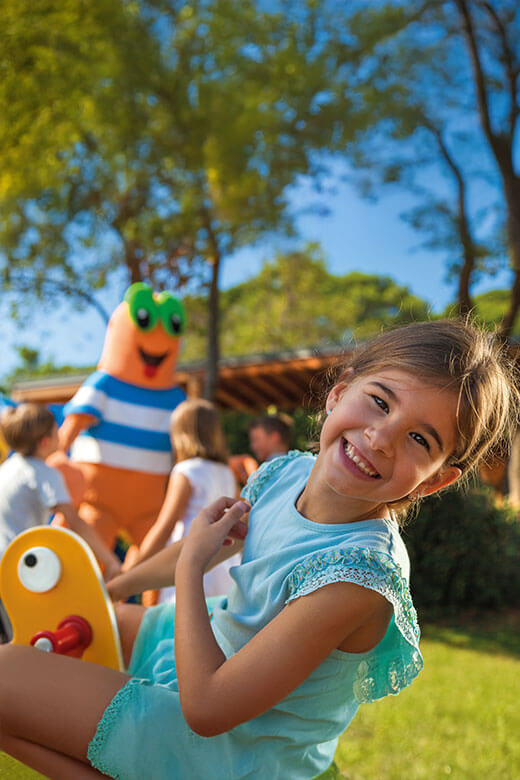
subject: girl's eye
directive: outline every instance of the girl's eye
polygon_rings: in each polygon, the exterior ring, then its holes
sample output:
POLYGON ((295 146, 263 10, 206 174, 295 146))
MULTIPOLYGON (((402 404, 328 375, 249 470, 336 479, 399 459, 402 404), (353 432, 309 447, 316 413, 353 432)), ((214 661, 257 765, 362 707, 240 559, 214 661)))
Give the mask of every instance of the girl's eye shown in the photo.
POLYGON ((425 447, 427 451, 430 451, 430 446, 429 444, 423 436, 417 433, 411 433, 411 437, 421 446, 425 447))
POLYGON ((381 398, 375 395, 371 395, 374 400, 377 406, 381 409, 386 413, 390 412, 389 411, 389 407, 387 403, 381 398))

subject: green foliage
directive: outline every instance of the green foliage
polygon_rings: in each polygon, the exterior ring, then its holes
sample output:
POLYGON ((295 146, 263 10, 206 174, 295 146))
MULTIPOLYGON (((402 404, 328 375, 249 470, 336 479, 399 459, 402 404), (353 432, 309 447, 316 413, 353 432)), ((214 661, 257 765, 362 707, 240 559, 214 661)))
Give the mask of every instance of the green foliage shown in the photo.
MULTIPOLYGON (((31 153, 18 168, 17 135, 5 132, 4 188, 0 179, 0 209, 6 217, 0 225, 0 270, 6 291, 28 304, 35 295, 45 302, 56 292, 83 303, 94 303, 91 293, 117 271, 131 283, 148 280, 156 289, 209 286, 206 394, 213 398, 219 353, 218 288, 221 261, 236 248, 253 243, 271 231, 294 235, 294 215, 287 209, 287 192, 301 175, 317 180, 324 171, 324 154, 342 150, 350 130, 345 126, 348 40, 334 15, 338 0, 287 2, 271 7, 257 0, 239 2, 195 0, 144 0, 138 3, 110 0, 84 6, 48 0, 14 7, 0 22, 14 49, 25 48, 27 16, 38 33, 49 67, 40 67, 39 49, 23 63, 30 87, 43 82, 47 90, 29 89, 30 102, 19 100, 5 127, 24 125, 24 147, 31 153), (52 134, 53 104, 59 105, 56 136, 52 134), (43 118, 44 133, 32 117, 43 118), (24 176, 29 164, 38 175, 24 176), (57 58, 51 57, 57 39, 57 58)), ((10 60, 0 54, 0 71, 13 75, 10 60)), ((0 116, 10 94, 0 90, 0 116)))
MULTIPOLYGON (((277 352, 306 347, 341 345, 347 343, 354 337, 361 339, 372 335, 385 326, 428 318, 428 308, 426 302, 410 293, 409 289, 386 277, 355 272, 342 276, 330 274, 327 270, 324 258, 318 246, 310 245, 302 250, 278 256, 265 264, 258 276, 221 293, 221 332, 222 354, 227 356, 277 352)), ((203 358, 207 330, 205 298, 191 296, 185 300, 190 325, 182 357, 186 362, 203 358)))
POLYGON ((23 345, 16 348, 21 362, 13 371, 4 378, 5 386, 7 393, 13 384, 18 381, 30 379, 43 378, 60 375, 84 374, 94 370, 94 367, 76 367, 69 365, 63 365, 57 366, 52 359, 42 361, 39 351, 23 345))
POLYGON ((518 595, 520 591, 520 524, 515 513, 508 508, 498 507, 490 491, 482 487, 473 487, 466 493, 460 490, 452 490, 424 501, 417 517, 405 527, 404 538, 410 555, 412 576, 411 587, 415 604, 419 608, 463 609, 468 608, 499 608, 518 605, 518 595))
MULTIPOLYGON (((509 306, 510 290, 504 289, 495 289, 474 297, 474 301, 475 307, 474 311, 475 317, 489 327, 499 326, 509 306)), ((511 335, 516 336, 520 335, 520 322, 517 322, 513 330, 511 335)))
POLYGON ((286 190, 301 175, 319 175, 317 152, 343 147, 346 75, 341 65, 347 53, 342 34, 315 3, 287 3, 271 10, 253 0, 238 3, 173 0, 128 3, 123 0, 102 0, 94 4, 46 0, 37 4, 23 0, 0 8, 0 25, 9 44, 0 55, 0 142, 3 152, 0 186, 0 245, 4 288, 47 299, 58 285, 63 296, 104 286, 109 275, 121 266, 132 283, 145 278, 158 288, 207 283, 222 256, 272 230, 291 232, 293 219, 287 212, 286 190))

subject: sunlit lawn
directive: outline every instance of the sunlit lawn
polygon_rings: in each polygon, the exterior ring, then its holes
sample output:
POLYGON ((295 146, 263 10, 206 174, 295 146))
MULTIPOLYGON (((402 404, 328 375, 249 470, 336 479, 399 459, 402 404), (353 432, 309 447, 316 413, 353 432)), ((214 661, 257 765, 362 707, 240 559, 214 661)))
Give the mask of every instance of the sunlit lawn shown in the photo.
MULTIPOLYGON (((423 650, 425 669, 411 687, 398 696, 362 707, 348 731, 340 741, 336 755, 336 762, 343 776, 349 780, 434 780, 447 777, 459 780, 513 780, 520 777, 520 614, 511 614, 482 622, 467 621, 464 629, 428 625, 424 631, 423 650)), ((39 776, 0 754, 0 777, 4 780, 36 780, 39 776)), ((211 770, 206 777, 211 780, 211 770)))
POLYGON ((485 780, 512 780, 520 777, 520 615, 510 615, 495 621, 488 621, 486 627, 473 625, 465 630, 428 626, 425 631, 422 647, 426 667, 411 687, 399 695, 361 708, 350 728, 340 741, 335 760, 348 780, 415 780, 443 778, 485 780))

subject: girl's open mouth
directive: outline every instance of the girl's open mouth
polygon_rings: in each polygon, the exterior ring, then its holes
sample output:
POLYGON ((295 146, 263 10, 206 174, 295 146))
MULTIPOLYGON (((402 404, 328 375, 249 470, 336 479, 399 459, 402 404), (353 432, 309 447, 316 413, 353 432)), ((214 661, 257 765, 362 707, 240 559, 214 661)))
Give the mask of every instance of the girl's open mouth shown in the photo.
POLYGON ((343 451, 350 465, 351 464, 363 474, 368 477, 374 479, 378 479, 382 477, 374 468, 371 463, 362 458, 359 453, 348 440, 342 437, 342 443, 343 451))

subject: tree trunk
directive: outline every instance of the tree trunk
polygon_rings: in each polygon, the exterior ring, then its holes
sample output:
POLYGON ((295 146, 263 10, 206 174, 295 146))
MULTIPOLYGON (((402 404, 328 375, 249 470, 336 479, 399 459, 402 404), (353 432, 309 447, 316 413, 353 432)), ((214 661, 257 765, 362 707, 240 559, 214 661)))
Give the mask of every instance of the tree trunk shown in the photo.
POLYGON ((460 315, 466 315, 473 309, 473 303, 471 298, 470 289, 471 278, 475 267, 476 261, 474 247, 474 243, 472 239, 466 206, 466 196, 465 183, 461 175, 457 180, 458 188, 458 229, 461 242, 463 249, 463 263, 460 271, 458 291, 458 306, 460 315))
POLYGON ((473 304, 470 292, 471 278, 476 265, 475 246, 471 233, 470 223, 468 218, 467 209, 466 184, 461 170, 448 148, 440 131, 432 123, 428 123, 427 127, 434 136, 441 154, 455 178, 458 196, 457 201, 457 228, 463 251, 463 261, 459 275, 458 294, 458 307, 460 315, 466 315, 472 310, 473 304))
POLYGON ((204 391, 204 397, 208 400, 214 402, 218 383, 219 345, 219 275, 221 259, 220 254, 217 252, 211 260, 212 273, 209 296, 208 307, 208 339, 207 362, 204 391))
POLYGON ((508 247, 511 267, 514 273, 509 306, 500 328, 501 335, 506 339, 511 334, 520 305, 520 177, 516 175, 514 161, 514 140, 520 108, 518 101, 517 88, 516 58, 501 24, 498 16, 490 4, 484 3, 498 33, 496 41, 499 48, 502 62, 506 64, 510 104, 508 127, 501 132, 493 128, 490 101, 478 38, 475 32, 469 3, 465 0, 454 0, 459 13, 471 63, 478 110, 483 131, 495 160, 501 176, 507 213, 508 247))
POLYGON ((520 508, 520 431, 517 431, 512 443, 511 453, 507 468, 508 498, 511 505, 516 508, 520 508))
POLYGON ((129 242, 125 247, 125 261, 130 273, 130 284, 132 284, 143 281, 140 267, 140 263, 135 251, 135 247, 133 242, 129 242))
POLYGON ((503 177, 505 199, 507 206, 507 226, 508 248, 510 263, 514 273, 514 278, 509 301, 509 306, 501 325, 501 335, 507 338, 512 332, 520 306, 520 177, 516 176, 512 169, 503 177))

